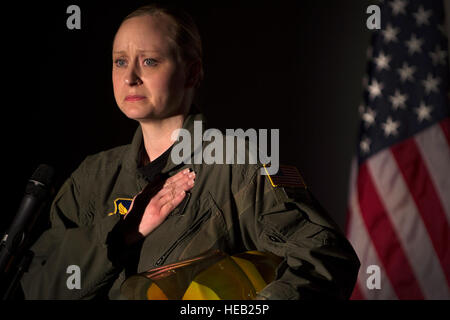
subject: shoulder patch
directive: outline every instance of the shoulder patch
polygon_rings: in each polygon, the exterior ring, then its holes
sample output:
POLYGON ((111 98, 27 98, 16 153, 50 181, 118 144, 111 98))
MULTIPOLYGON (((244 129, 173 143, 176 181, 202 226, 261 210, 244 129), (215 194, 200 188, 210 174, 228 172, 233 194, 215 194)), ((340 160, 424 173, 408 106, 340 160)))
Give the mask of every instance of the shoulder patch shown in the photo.
POLYGON ((114 211, 108 214, 108 216, 114 215, 117 214, 123 215, 127 214, 130 207, 133 199, 127 198, 118 198, 114 200, 114 211))
POLYGON ((303 179, 298 170, 295 166, 285 165, 280 165, 277 174, 273 175, 269 175, 265 165, 264 166, 268 179, 273 187, 282 187, 297 188, 301 188, 306 189, 307 187, 303 179))

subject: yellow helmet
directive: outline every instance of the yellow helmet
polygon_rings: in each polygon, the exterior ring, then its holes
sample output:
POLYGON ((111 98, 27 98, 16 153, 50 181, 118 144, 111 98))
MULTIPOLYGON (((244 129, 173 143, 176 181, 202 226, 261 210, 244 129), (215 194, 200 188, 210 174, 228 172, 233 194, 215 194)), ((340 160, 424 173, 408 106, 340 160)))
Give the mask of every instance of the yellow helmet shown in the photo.
POLYGON ((231 256, 219 250, 214 250, 193 258, 165 266, 159 267, 130 277, 121 285, 121 292, 127 298, 133 300, 252 300, 268 284, 275 279, 275 270, 283 259, 270 253, 257 251, 249 251, 231 256))

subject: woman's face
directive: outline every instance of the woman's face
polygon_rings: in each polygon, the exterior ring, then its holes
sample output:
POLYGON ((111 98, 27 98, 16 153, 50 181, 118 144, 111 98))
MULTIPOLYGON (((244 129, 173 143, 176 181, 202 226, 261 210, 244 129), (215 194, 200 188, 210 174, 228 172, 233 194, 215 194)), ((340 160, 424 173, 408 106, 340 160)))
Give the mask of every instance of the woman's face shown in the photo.
POLYGON ((177 50, 170 37, 170 29, 172 25, 166 15, 152 16, 146 16, 134 17, 125 21, 118 30, 113 45, 113 63, 112 76, 115 99, 120 109, 127 117, 140 121, 160 119, 180 113, 185 102, 186 90, 186 78, 185 65, 177 52, 177 50))

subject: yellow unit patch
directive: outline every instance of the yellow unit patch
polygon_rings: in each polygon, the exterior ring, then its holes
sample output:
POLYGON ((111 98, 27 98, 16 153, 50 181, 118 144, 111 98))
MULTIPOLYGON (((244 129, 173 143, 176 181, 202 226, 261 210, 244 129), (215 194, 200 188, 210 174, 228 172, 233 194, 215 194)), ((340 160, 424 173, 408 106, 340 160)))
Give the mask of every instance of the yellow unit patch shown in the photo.
POLYGON ((116 214, 125 215, 127 214, 130 207, 133 199, 127 198, 118 198, 114 200, 114 211, 108 214, 108 216, 114 215, 116 214))

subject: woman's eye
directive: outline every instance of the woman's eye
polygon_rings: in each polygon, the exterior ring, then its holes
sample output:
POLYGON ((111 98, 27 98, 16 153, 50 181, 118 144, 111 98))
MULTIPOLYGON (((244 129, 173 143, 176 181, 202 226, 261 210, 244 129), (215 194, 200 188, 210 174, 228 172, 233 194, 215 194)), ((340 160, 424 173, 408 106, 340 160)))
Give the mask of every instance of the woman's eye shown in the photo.
POLYGON ((126 61, 123 59, 116 59, 115 61, 115 65, 118 67, 122 67, 126 65, 126 61))
POLYGON ((148 58, 144 60, 144 65, 149 66, 156 66, 157 62, 156 60, 151 58, 148 58))

